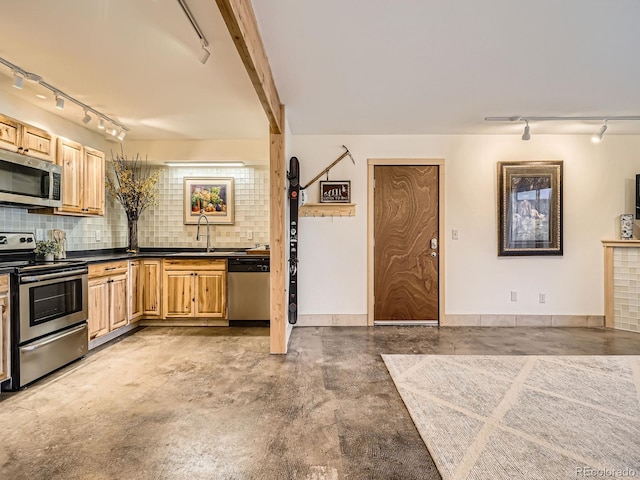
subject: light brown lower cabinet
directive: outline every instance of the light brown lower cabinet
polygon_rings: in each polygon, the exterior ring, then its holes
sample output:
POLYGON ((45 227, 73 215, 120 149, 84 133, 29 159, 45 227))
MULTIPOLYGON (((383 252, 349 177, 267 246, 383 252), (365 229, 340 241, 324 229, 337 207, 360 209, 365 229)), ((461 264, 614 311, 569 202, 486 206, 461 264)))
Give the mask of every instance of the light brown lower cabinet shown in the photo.
POLYGON ((164 259, 163 264, 163 274, 162 278, 163 292, 162 298, 163 308, 163 314, 165 318, 226 318, 226 260, 172 260, 164 259))
POLYGON ((9 301, 10 297, 9 290, 9 275, 0 275, 0 382, 7 380, 10 376, 10 305, 9 301))
POLYGON ((141 260, 131 260, 129 266, 129 320, 131 323, 136 322, 142 318, 149 318, 160 317, 161 313, 161 303, 160 299, 161 291, 161 260, 157 259, 143 259, 141 260))
POLYGON ((88 315, 89 339, 96 338, 123 326, 129 324, 128 309, 129 302, 128 289, 128 261, 116 262, 90 265, 88 290, 89 304, 88 315))

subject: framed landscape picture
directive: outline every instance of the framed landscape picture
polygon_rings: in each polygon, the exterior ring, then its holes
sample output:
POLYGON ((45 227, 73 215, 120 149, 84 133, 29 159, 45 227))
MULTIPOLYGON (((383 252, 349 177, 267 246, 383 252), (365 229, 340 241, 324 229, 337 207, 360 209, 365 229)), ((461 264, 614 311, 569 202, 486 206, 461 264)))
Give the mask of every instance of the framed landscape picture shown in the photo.
POLYGON ((498 247, 498 256, 559 255, 563 255, 562 236, 562 161, 528 161, 524 162, 498 162, 498 208, 499 212, 498 227, 499 246, 498 247))
POLYGON ((200 215, 205 214, 210 224, 234 224, 234 178, 206 177, 184 177, 184 224, 197 224, 200 215))

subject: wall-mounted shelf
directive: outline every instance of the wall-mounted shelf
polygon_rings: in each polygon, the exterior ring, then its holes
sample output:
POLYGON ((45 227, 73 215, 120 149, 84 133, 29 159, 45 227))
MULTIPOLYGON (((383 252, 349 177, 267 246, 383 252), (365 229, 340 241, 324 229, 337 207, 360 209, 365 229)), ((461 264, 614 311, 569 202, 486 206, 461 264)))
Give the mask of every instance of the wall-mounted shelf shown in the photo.
POLYGON ((347 204, 329 203, 307 203, 299 208, 299 216, 304 217, 316 217, 355 216, 355 204, 351 203, 347 204))

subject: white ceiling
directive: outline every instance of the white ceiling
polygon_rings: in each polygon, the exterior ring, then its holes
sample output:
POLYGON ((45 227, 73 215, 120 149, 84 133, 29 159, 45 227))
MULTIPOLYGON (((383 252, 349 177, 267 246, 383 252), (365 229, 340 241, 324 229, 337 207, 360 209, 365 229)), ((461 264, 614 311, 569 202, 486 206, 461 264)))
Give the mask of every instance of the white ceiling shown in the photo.
MULTIPOLYGON (((210 45, 211 56, 205 66, 199 62, 200 40, 176 0, 2 0, 0 8, 0 56, 26 70, 42 76, 46 82, 131 128, 127 139, 254 139, 269 137, 267 120, 214 0, 186 0, 210 45)), ((11 86, 13 80, 9 69, 0 64, 0 88, 79 124, 84 113, 81 109, 68 103, 62 112, 54 108, 54 102, 49 92, 38 86, 17 90, 11 86), (49 94, 46 100, 35 98, 36 91, 49 94)), ((95 119, 88 127, 96 128, 95 119)))
MULTIPOLYGON (((640 0, 252 0, 274 76, 293 134, 404 134, 505 133, 521 131, 522 126, 484 122, 484 116, 640 115, 640 65, 637 61, 640 36, 640 0)), ((225 26, 214 0, 186 0, 210 43, 212 54, 206 65, 199 63, 200 41, 175 0, 2 0, 0 20, 0 56, 27 70, 42 75, 47 82, 130 127, 129 139, 266 139, 268 122, 225 26)), ((36 99, 34 88, 13 89, 10 71, 0 64, 0 88, 79 124, 84 112, 68 104, 63 112, 55 110, 52 98, 36 99)), ((532 133, 592 133, 599 127, 590 122, 532 124, 532 133)), ((640 122, 610 122, 608 133, 640 133, 640 122)))
MULTIPOLYGON (((294 134, 429 134, 522 132, 522 126, 485 123, 485 116, 559 116, 640 115, 640 1, 632 0, 252 0, 276 83, 294 134)), ((532 124, 532 132, 561 132, 594 133, 594 122, 532 124)), ((632 122, 610 122, 608 133, 640 133, 640 121, 632 122)))

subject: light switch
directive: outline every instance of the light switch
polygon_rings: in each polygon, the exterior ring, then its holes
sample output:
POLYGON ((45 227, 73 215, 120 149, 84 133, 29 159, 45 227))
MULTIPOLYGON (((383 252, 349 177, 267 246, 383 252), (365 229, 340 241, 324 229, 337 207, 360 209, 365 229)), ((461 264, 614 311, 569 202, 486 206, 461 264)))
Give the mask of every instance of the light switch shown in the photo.
POLYGON ((452 240, 458 240, 458 231, 457 229, 453 229, 452 232, 452 240))
POLYGON ((253 238, 253 232, 252 230, 248 230, 247 233, 247 238, 248 240, 252 240, 253 238))

